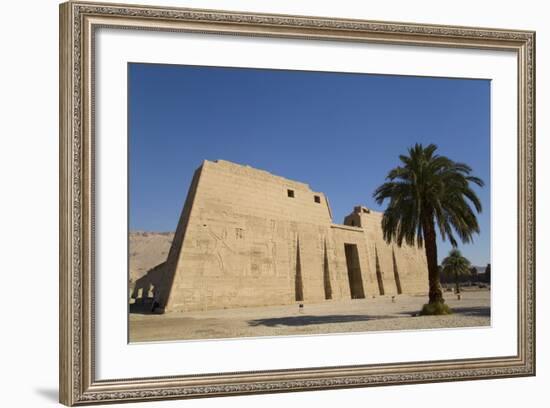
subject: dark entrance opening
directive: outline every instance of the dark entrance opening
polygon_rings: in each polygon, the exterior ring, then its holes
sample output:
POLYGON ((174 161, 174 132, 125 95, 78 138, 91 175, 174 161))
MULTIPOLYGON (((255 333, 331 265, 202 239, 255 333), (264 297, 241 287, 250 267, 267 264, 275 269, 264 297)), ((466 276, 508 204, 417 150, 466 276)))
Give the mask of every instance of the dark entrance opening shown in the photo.
POLYGON ((394 250, 392 249, 393 264, 394 276, 396 284, 397 292, 398 294, 402 294, 402 290, 399 273, 396 259, 394 250))
POLYGON ((375 255, 376 269, 376 273, 379 289, 380 295, 385 295, 385 293, 383 279, 379 258, 376 246, 375 248, 375 255))
POLYGON ((347 266, 351 297, 352 299, 356 299, 365 298, 360 266, 358 251, 356 244, 345 244, 345 254, 347 266))
POLYGON ((296 263, 295 270, 295 301, 304 301, 303 292, 303 285, 301 269, 300 248, 299 238, 297 241, 296 263))
POLYGON ((323 272, 325 296, 326 301, 327 300, 332 299, 332 291, 330 279, 330 275, 328 258, 326 242, 325 240, 324 245, 324 251, 323 272))

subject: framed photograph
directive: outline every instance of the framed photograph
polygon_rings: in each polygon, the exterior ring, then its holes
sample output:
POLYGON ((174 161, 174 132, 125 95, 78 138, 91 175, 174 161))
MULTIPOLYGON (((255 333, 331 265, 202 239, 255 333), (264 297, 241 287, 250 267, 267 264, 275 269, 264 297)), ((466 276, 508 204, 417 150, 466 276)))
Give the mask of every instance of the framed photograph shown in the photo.
POLYGON ((526 31, 143 6, 70 2, 60 5, 60 401, 67 405, 183 398, 525 376, 535 375, 535 32, 526 31))

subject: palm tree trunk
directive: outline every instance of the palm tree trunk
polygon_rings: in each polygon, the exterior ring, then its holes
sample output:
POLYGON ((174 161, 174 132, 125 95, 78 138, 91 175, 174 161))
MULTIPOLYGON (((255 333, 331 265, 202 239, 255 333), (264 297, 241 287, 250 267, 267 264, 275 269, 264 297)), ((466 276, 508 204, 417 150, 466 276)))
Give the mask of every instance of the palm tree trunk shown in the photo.
POLYGON ((429 289, 429 304, 438 303, 444 303, 440 282, 439 271, 437 260, 437 251, 435 227, 434 225, 433 216, 429 216, 424 219, 423 226, 424 244, 428 267, 429 289))
POLYGON ((459 278, 459 277, 458 273, 455 273, 455 278, 456 292, 457 294, 460 293, 459 278))

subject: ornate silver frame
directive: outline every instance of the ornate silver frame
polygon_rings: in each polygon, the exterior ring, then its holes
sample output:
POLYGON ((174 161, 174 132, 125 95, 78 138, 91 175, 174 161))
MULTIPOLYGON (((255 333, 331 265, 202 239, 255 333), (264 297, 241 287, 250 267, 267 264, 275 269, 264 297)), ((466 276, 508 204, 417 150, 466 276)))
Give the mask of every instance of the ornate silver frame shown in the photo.
POLYGON ((71 405, 292 391, 526 376, 535 375, 535 33, 530 31, 477 28, 280 15, 256 14, 222 11, 75 2, 60 5, 60 403, 71 405), (96 28, 106 26, 120 28, 311 39, 439 46, 513 51, 517 54, 518 70, 518 278, 518 349, 516 355, 487 358, 372 365, 364 365, 238 373, 183 376, 101 380, 95 379, 94 328, 93 306, 94 302, 93 202, 94 192, 93 58, 94 32, 96 28))

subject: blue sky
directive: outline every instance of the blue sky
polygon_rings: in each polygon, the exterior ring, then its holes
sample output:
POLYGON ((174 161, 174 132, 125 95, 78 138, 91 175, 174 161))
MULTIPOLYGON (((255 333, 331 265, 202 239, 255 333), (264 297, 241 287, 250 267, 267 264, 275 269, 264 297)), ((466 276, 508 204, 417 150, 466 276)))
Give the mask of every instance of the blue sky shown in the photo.
MULTIPOLYGON (((406 153, 408 147, 416 143, 437 143, 439 153, 468 164, 487 186, 476 189, 484 207, 479 217, 481 233, 471 245, 460 245, 460 249, 474 264, 482 266, 490 261, 490 80, 480 80, 252 69, 145 64, 133 64, 129 64, 129 230, 171 231, 175 229, 193 172, 204 159, 213 160, 222 159, 250 165, 292 179, 308 183, 312 189, 326 193, 330 201, 335 223, 339 223, 358 204, 382 211, 372 198, 373 190, 383 182, 389 170, 399 164, 397 155, 406 153)), ((440 259, 448 253, 450 244, 439 242, 438 249, 440 259)))

